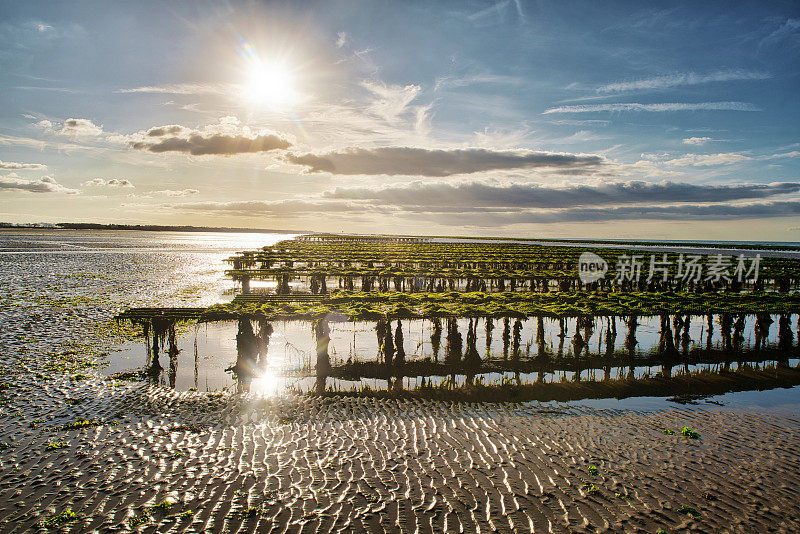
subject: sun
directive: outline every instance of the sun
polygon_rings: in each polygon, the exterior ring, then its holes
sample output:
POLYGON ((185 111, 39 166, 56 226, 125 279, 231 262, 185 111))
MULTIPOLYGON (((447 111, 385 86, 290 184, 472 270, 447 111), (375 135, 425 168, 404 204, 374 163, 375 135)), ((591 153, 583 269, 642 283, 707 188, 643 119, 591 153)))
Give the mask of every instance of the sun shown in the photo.
POLYGON ((297 101, 297 95, 291 70, 283 63, 272 63, 256 62, 250 66, 246 82, 243 87, 242 92, 243 98, 252 104, 278 109, 289 107, 297 101))

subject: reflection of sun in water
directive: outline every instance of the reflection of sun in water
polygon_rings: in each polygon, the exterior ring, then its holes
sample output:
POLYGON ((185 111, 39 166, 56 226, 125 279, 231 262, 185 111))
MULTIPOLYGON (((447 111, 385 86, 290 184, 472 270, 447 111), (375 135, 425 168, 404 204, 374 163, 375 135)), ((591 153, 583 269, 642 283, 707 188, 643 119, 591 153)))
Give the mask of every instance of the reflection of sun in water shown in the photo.
POLYGON ((266 370, 258 376, 253 378, 250 388, 250 392, 257 393, 264 395, 274 395, 278 393, 281 387, 281 381, 275 373, 269 370, 266 370))
POLYGON ((241 95, 248 101, 254 104, 267 106, 273 108, 284 108, 293 104, 297 99, 297 93, 295 89, 292 73, 284 63, 268 63, 257 61, 250 65, 248 76, 241 95))

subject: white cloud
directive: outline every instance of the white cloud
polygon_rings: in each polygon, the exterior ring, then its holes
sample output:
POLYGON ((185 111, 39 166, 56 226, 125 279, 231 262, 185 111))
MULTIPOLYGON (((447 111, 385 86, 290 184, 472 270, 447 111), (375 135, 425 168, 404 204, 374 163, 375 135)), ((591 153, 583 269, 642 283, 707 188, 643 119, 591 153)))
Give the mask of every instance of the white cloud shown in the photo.
POLYGON ((78 194, 78 190, 67 188, 56 182, 52 176, 44 176, 36 180, 31 180, 19 178, 14 172, 7 175, 0 176, 0 191, 22 191, 34 193, 55 193, 78 194))
POLYGON ((34 169, 41 170, 46 169, 46 165, 42 164, 34 163, 20 163, 16 162, 4 161, 0 160, 0 170, 27 170, 34 169))
POLYGON ((702 145, 714 140, 710 137, 690 137, 689 138, 685 138, 681 141, 685 144, 694 145, 702 145))
POLYGON ((495 85, 499 84, 506 85, 518 85, 524 83, 524 80, 518 77, 483 73, 478 74, 470 74, 459 76, 444 76, 436 79, 434 86, 434 90, 448 89, 474 85, 490 84, 495 85))
POLYGON ((796 48, 800 42, 800 18, 787 18, 787 20, 762 40, 759 44, 759 48, 766 46, 777 46, 783 44, 788 48, 796 48))
POLYGON ((397 122, 401 116, 409 111, 409 106, 413 100, 415 100, 421 91, 421 87, 417 85, 408 85, 404 86, 396 85, 387 85, 381 82, 369 81, 362 81, 361 86, 368 90, 375 97, 367 106, 367 110, 377 116, 391 123, 397 122))
POLYGON ((199 190, 194 189, 173 190, 167 189, 165 190, 151 191, 150 194, 155 195, 170 197, 184 197, 199 194, 199 190))
POLYGON ((766 156, 765 155, 765 159, 782 158, 793 158, 800 157, 800 151, 789 151, 791 152, 779 153, 766 156))
POLYGON ((72 136, 97 136, 103 133, 102 127, 94 124, 90 119, 80 119, 70 118, 63 123, 62 128, 57 133, 61 135, 72 136))
POLYGON ((100 178, 96 178, 83 183, 84 186, 107 187, 133 188, 135 187, 129 180, 125 179, 111 179, 107 180, 100 178))
POLYGON ((347 40, 347 33, 343 31, 337 33, 336 47, 338 48, 342 48, 346 44, 347 40))
POLYGON ((664 76, 660 76, 630 81, 616 82, 601 86, 595 90, 599 93, 612 93, 636 90, 654 90, 716 82, 743 80, 762 80, 772 77, 766 73, 747 71, 739 69, 732 70, 722 70, 706 74, 699 74, 692 72, 680 73, 664 76))
POLYGON ((93 137, 98 136, 103 133, 102 126, 95 125, 90 119, 82 119, 70 118, 59 124, 46 119, 39 121, 34 125, 48 132, 58 135, 73 137, 93 137))
POLYGON ((752 112, 762 110, 751 103, 737 102, 701 102, 699 103, 662 103, 652 104, 630 103, 616 103, 589 105, 561 106, 547 109, 542 114, 563 113, 610 112, 660 112, 683 111, 743 111, 752 112))
POLYGON ((753 158, 737 153, 720 153, 704 155, 688 154, 678 158, 668 159, 661 163, 672 166, 706 166, 723 165, 737 163, 744 161, 752 160, 753 158))
POLYGON ((235 84, 219 83, 183 83, 181 84, 169 84, 157 86, 143 86, 116 90, 115 93, 130 94, 140 93, 163 94, 194 95, 212 94, 210 95, 227 95, 241 91, 241 86, 235 84))

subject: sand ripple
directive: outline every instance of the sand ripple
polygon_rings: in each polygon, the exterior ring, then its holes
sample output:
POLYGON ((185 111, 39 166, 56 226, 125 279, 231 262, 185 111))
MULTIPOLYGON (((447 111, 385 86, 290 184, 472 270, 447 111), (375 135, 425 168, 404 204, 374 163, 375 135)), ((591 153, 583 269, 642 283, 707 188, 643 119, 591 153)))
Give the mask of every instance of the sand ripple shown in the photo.
POLYGON ((658 529, 708 532, 797 531, 800 526, 797 471, 799 419, 765 412, 679 409, 653 413, 590 410, 567 406, 464 404, 410 400, 219 397, 140 386, 113 387, 89 383, 76 392, 73 384, 49 384, 30 397, 41 408, 38 427, 31 428, 31 414, 6 421, 1 438, 12 446, 2 453, 0 476, 0 519, 6 532, 23 532, 69 508, 80 516, 63 527, 75 532, 97 529, 109 532, 141 529, 151 532, 359 532, 654 532, 658 529), (77 430, 62 430, 62 426, 80 416, 103 424, 77 430), (689 425, 703 436, 698 440, 663 433, 689 425), (75 405, 65 405, 59 395, 67 392, 87 399, 75 405), (66 446, 46 450, 55 441, 66 446))

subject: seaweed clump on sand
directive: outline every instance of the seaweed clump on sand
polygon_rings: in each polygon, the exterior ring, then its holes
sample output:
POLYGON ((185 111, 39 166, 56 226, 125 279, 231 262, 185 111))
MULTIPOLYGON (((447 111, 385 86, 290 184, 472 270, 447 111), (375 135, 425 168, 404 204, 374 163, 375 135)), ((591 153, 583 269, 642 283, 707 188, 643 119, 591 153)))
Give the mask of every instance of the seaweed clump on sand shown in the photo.
POLYGON ((67 509, 56 515, 40 521, 37 525, 43 528, 56 528, 79 519, 79 516, 74 511, 67 509))
POLYGON ((688 438, 693 439, 698 439, 700 438, 700 434, 696 431, 687 426, 684 426, 681 430, 681 435, 688 438))
POLYGON ((75 422, 67 423, 61 426, 61 430, 78 430, 90 428, 99 426, 103 425, 103 422, 92 420, 88 420, 81 417, 77 417, 75 422))

